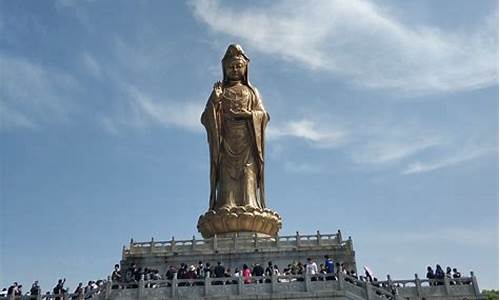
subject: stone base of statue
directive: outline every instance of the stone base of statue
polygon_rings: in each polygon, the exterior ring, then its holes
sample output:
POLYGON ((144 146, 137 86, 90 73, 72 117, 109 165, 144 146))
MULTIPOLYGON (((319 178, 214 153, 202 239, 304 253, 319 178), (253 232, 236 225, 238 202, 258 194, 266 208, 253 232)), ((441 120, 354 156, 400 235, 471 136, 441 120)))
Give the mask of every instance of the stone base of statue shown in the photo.
MULTIPOLYGON (((371 300, 375 299, 394 300, 403 299, 418 300, 422 299, 433 300, 486 300, 481 294, 475 277, 471 272, 471 276, 458 279, 439 281, 415 278, 408 280, 397 280, 389 276, 379 279, 377 284, 338 272, 334 274, 282 274, 289 264, 305 263, 307 258, 312 258, 318 266, 325 261, 323 255, 328 255, 337 263, 341 263, 350 273, 357 270, 352 238, 343 239, 340 230, 335 234, 323 234, 301 235, 262 237, 255 233, 253 235, 236 233, 204 239, 180 240, 135 242, 131 241, 129 246, 123 248, 121 266, 122 270, 127 270, 134 264, 142 270, 149 269, 158 270, 163 279, 151 281, 148 277, 138 281, 106 282, 105 292, 91 298, 97 300, 152 300, 179 299, 274 300, 292 299, 299 300, 323 299, 348 300, 371 300), (170 265, 178 268, 182 264, 197 266, 199 261, 216 265, 218 261, 232 272, 246 264, 253 268, 256 263, 266 267, 269 261, 276 265, 282 273, 267 278, 255 277, 246 280, 239 276, 223 278, 210 277, 195 279, 185 279, 174 277, 171 281, 164 277, 170 265)), ((334 271, 340 270, 337 264, 334 271)))
POLYGON ((230 208, 221 208, 214 210, 210 210, 200 217, 197 226, 198 230, 204 238, 210 238, 216 235, 222 235, 236 233, 255 233, 261 236, 273 237, 277 236, 282 226, 282 220, 279 214, 268 208, 261 209, 250 206, 239 206, 230 208))

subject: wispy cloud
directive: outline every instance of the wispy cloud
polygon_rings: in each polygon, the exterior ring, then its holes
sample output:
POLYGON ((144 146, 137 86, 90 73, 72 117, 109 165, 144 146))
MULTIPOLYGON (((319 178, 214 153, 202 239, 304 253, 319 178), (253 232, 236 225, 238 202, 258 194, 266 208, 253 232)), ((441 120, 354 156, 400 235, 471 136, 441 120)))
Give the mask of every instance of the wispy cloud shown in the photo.
POLYGON ((203 130, 200 120, 201 111, 203 110, 203 103, 189 102, 170 101, 166 99, 161 99, 153 100, 153 98, 134 86, 128 86, 124 88, 128 96, 127 101, 123 102, 121 112, 116 112, 112 115, 108 115, 101 120, 103 126, 111 132, 117 133, 125 127, 133 126, 134 127, 142 127, 159 125, 165 127, 173 127, 185 129, 195 132, 199 132, 203 130))
POLYGON ((424 24, 418 27, 406 25, 395 16, 383 11, 375 3, 360 0, 344 1, 324 1, 304 2, 276 1, 264 7, 248 7, 241 9, 223 5, 218 1, 199 0, 192 2, 194 15, 210 26, 211 30, 229 35, 241 40, 260 52, 278 56, 286 60, 299 63, 309 69, 331 72, 349 79, 354 83, 368 87, 394 89, 402 92, 427 93, 447 91, 472 90, 496 84, 498 80, 498 12, 489 16, 476 28, 467 32, 448 32, 424 24))
POLYGON ((411 174, 421 173, 428 172, 439 169, 459 164, 488 154, 499 152, 497 147, 479 147, 475 148, 467 147, 461 149, 454 154, 445 156, 444 158, 434 159, 428 162, 417 161, 410 163, 407 167, 402 173, 406 175, 411 174))
MULTIPOLYGON (((417 138, 408 134, 404 137, 397 137, 390 139, 379 136, 377 139, 369 139, 353 147, 351 153, 351 157, 354 162, 360 164, 374 164, 372 165, 392 163, 409 157, 430 148, 440 144, 443 142, 438 138, 423 137, 417 138)), ((387 136, 391 134, 386 131, 387 136)))
POLYGON ((102 72, 100 64, 97 61, 94 56, 87 52, 83 52, 81 56, 81 64, 84 70, 85 70, 94 77, 99 78, 102 76, 102 72))
POLYGON ((277 139, 284 137, 293 137, 303 139, 318 147, 329 148, 336 147, 346 142, 347 134, 345 131, 339 129, 325 128, 321 128, 313 121, 305 119, 303 119, 296 121, 290 121, 280 125, 271 125, 268 130, 268 136, 270 140, 277 139))
POLYGON ((290 173, 305 174, 313 174, 322 173, 325 171, 323 166, 315 164, 312 164, 304 162, 294 162, 287 161, 284 165, 284 170, 290 173))
POLYGON ((36 128, 42 124, 51 121, 63 122, 68 120, 68 114, 75 109, 75 105, 70 96, 81 89, 78 82, 70 75, 62 71, 31 62, 25 58, 0 54, 0 64, 2 67, 2 91, 0 95, 0 112, 2 121, 0 124, 0 129, 15 128, 15 127, 36 128))

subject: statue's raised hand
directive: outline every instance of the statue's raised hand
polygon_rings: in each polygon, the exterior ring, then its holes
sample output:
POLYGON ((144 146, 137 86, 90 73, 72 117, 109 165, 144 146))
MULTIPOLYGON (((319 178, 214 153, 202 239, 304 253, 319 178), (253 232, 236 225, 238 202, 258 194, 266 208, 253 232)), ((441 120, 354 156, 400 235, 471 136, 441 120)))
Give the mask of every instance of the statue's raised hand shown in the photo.
POLYGON ((214 84, 213 88, 213 92, 214 96, 215 96, 213 101, 216 103, 218 103, 221 101, 222 97, 223 89, 222 90, 222 85, 221 81, 218 81, 214 84))

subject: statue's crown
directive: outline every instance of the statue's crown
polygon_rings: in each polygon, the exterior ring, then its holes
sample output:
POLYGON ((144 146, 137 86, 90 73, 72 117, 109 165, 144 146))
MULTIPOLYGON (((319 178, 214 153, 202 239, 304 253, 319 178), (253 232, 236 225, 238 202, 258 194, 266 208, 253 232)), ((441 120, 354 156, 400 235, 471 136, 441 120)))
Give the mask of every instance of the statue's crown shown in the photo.
POLYGON ((244 52, 243 48, 238 44, 232 44, 230 45, 229 45, 223 58, 222 61, 223 62, 235 60, 243 60, 247 62, 249 61, 249 59, 244 52))

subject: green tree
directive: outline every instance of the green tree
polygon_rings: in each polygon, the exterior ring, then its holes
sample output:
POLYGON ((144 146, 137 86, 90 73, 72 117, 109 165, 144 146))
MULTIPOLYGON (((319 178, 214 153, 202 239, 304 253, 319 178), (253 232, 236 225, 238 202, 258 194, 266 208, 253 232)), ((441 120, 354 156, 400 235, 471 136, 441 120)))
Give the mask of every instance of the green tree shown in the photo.
POLYGON ((489 300, 499 300, 499 291, 497 290, 483 290, 482 293, 482 295, 486 296, 486 299, 489 300))

